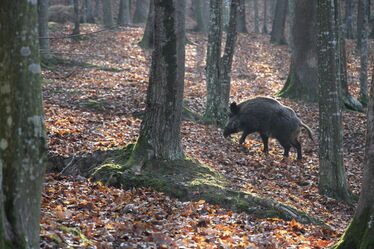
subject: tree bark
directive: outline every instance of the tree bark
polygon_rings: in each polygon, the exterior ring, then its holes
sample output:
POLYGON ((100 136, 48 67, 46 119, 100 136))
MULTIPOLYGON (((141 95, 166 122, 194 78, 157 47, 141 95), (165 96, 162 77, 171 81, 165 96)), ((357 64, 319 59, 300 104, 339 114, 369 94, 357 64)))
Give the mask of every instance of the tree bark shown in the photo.
POLYGON ((130 22, 130 15, 129 0, 120 0, 119 14, 118 17, 118 25, 123 26, 127 26, 130 22))
POLYGON ((343 139, 342 124, 341 96, 340 75, 340 34, 339 7, 338 0, 318 0, 317 8, 318 40, 318 66, 319 88, 319 112, 320 116, 319 120, 320 134, 320 153, 319 157, 320 165, 319 192, 329 197, 351 203, 353 202, 352 194, 349 192, 343 160, 342 137, 343 139))
POLYGON ((248 33, 248 31, 246 25, 246 9, 245 0, 239 0, 239 4, 237 14, 237 22, 236 20, 237 26, 236 31, 242 33, 248 33))
POLYGON ((150 49, 154 47, 154 31, 155 19, 154 0, 150 0, 150 4, 148 14, 147 20, 142 39, 138 44, 139 44, 139 46, 145 49, 150 49))
POLYGON ((73 39, 78 40, 80 39, 80 21, 79 8, 79 4, 78 0, 74 0, 74 28, 72 33, 73 37, 73 39))
POLYGON ((48 60, 52 58, 52 54, 51 54, 49 42, 48 25, 48 14, 49 0, 39 0, 38 3, 38 22, 39 38, 39 42, 41 58, 43 60, 48 60))
POLYGON ((185 60, 185 24, 184 19, 185 1, 175 0, 155 0, 155 45, 153 53, 146 104, 147 104, 144 118, 140 129, 139 138, 129 161, 135 172, 139 172, 146 161, 153 159, 171 160, 180 159, 184 157, 180 142, 180 132, 185 68, 184 64, 185 60))
MULTIPOLYGON (((133 23, 143 23, 147 20, 147 10, 148 12, 147 7, 150 4, 146 1, 148 0, 136 0, 136 2, 134 14, 133 19, 133 23)), ((155 0, 151 0, 149 1, 153 1, 155 0)))
POLYGON ((92 0, 85 0, 84 2, 85 8, 86 22, 91 23, 95 23, 95 19, 93 11, 92 0))
POLYGON ((0 248, 6 249, 10 248, 19 249, 39 248, 40 214, 40 204, 43 178, 45 166, 46 145, 41 91, 40 72, 40 64, 38 40, 37 15, 37 1, 17 0, 1 0, 0 5, 0 56, 1 60, 0 81, 0 207, 0 248))
POLYGON ((264 4, 263 13, 264 17, 263 18, 263 27, 262 32, 263 34, 267 34, 268 33, 267 22, 267 14, 268 4, 268 0, 264 0, 264 4))
POLYGON ((207 61, 207 100, 205 114, 205 118, 208 122, 220 125, 224 125, 227 118, 227 110, 229 102, 231 71, 234 52, 237 35, 236 29, 237 13, 238 12, 239 0, 232 0, 230 6, 230 12, 228 30, 226 43, 222 58, 221 57, 222 25, 222 1, 217 1, 211 0, 210 4, 211 8, 208 42, 207 61))
POLYGON ((359 99, 363 106, 367 106, 368 100, 368 77, 367 73, 368 69, 368 28, 369 16, 367 12, 369 5, 367 0, 360 0, 359 8, 363 9, 360 12, 364 15, 360 18, 361 20, 360 37, 358 38, 360 41, 359 49, 360 57, 360 97, 359 99))
POLYGON ((253 0, 254 17, 254 22, 255 33, 260 33, 259 26, 259 15, 258 0, 253 0))
POLYGON ((223 110, 219 111, 220 104, 221 88, 219 84, 220 55, 221 53, 222 31, 222 0, 210 0, 210 16, 208 36, 208 42, 206 64, 207 101, 206 104, 205 117, 209 120, 223 120, 223 110))
POLYGON ((192 0, 192 8, 194 13, 193 16, 196 22, 196 26, 192 29, 195 31, 202 32, 206 33, 208 28, 207 25, 207 19, 205 14, 206 8, 207 10, 206 1, 204 0, 192 0))
POLYGON ((108 29, 112 29, 113 27, 112 7, 112 1, 110 0, 103 0, 103 17, 104 27, 108 29))
MULTIPOLYGON (((371 224, 374 224, 374 87, 371 87, 371 92, 368 106, 367 121, 367 129, 366 148, 364 170, 360 196, 356 211, 351 222, 343 236, 339 242, 335 247, 335 249, 349 249, 356 248, 367 249, 374 248, 374 226, 371 224)), ((374 86, 374 76, 370 85, 374 86)))
POLYGON ((287 13, 288 5, 288 0, 277 0, 275 14, 273 21, 273 22, 270 41, 271 43, 280 44, 286 44, 285 31, 285 26, 287 13))
POLYGON ((353 34, 353 11, 354 5, 353 0, 345 0, 345 37, 349 39, 353 39, 354 35, 353 34))
POLYGON ((318 65, 316 43, 316 31, 315 27, 316 13, 316 0, 299 0, 295 2, 294 18, 292 30, 291 43, 293 47, 291 57, 290 71, 286 82, 282 90, 278 94, 279 96, 294 99, 298 99, 310 102, 317 102, 318 98, 318 84, 317 69, 318 65))

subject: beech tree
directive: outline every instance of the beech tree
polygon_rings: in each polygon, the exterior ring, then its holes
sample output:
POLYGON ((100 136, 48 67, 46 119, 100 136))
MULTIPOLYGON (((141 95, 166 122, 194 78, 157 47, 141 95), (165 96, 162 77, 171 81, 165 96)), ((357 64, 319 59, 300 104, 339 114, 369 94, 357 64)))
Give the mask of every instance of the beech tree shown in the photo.
POLYGON ((37 1, 23 0, 16 1, 12 0, 1 0, 0 5, 0 63, 1 67, 0 74, 0 199, 0 249, 22 249, 39 248, 40 214, 40 206, 42 186, 42 181, 45 169, 46 143, 42 103, 40 73, 40 67, 37 20, 37 1))
POLYGON ((283 88, 278 95, 284 97, 288 97, 294 99, 300 99, 305 101, 314 102, 318 100, 317 54, 316 45, 316 30, 315 26, 316 16, 316 0, 299 0, 295 2, 294 19, 292 29, 291 41, 292 47, 291 62, 288 77, 283 88))
POLYGON ((367 249, 374 248, 374 237, 373 239, 374 230, 374 207, 374 132, 374 74, 372 74, 372 78, 369 103, 368 102, 367 123, 366 148, 363 178, 359 200, 355 213, 351 222, 340 241, 335 247, 335 249, 350 249, 354 248, 367 249))
POLYGON ((237 32, 244 33, 248 33, 248 31, 246 25, 246 5, 245 0, 239 0, 239 4, 237 14, 237 32))
POLYGON ((130 8, 129 4, 130 4, 129 0, 120 0, 120 4, 118 18, 118 25, 123 26, 125 26, 129 24, 130 22, 130 8))
POLYGON ((318 49, 318 66, 319 88, 319 115, 320 139, 319 168, 319 193, 335 199, 342 200, 349 203, 353 202, 352 195, 348 188, 347 180, 343 160, 343 148, 342 144, 343 138, 341 99, 340 72, 340 26, 339 5, 338 0, 317 0, 317 11, 318 41, 317 45, 318 49))
POLYGON ((76 40, 80 39, 80 21, 79 8, 79 4, 78 0, 73 0, 74 2, 74 28, 72 33, 73 37, 73 39, 77 39, 76 40))
POLYGON ((205 0, 192 0, 192 8, 194 13, 193 16, 196 22, 196 26, 192 29, 196 30, 194 31, 207 32, 207 28, 208 19, 206 13, 208 12, 207 9, 207 4, 205 0))
POLYGON ((359 7, 358 5, 359 11, 358 16, 360 20, 360 32, 358 32, 359 37, 358 38, 358 42, 359 40, 358 46, 360 57, 360 96, 359 101, 366 107, 368 100, 368 78, 367 74, 368 64, 368 33, 369 15, 367 12, 369 5, 368 0, 359 0, 359 7), (360 13, 363 15, 359 17, 360 13))
POLYGON ((136 0, 135 9, 133 19, 133 23, 144 23, 147 19, 147 8, 149 5, 149 1, 151 1, 155 1, 153 0, 146 1, 148 0, 136 0))
POLYGON ((154 44, 154 27, 155 17, 154 0, 150 0, 150 4, 146 24, 143 35, 142 40, 138 43, 140 47, 147 49, 153 48, 154 44))
POLYGON ((276 5, 273 22, 270 41, 271 43, 280 44, 286 44, 285 31, 286 18, 287 14, 288 4, 288 0, 277 0, 276 5))
MULTIPOLYGON (((294 2, 293 20, 292 22, 291 39, 292 51, 289 75, 282 89, 278 94, 278 96, 301 100, 311 102, 318 102, 318 79, 317 74, 318 68, 317 51, 317 47, 316 12, 317 0, 298 0, 294 2)), ((342 94, 341 99, 341 105, 353 110, 362 111, 362 104, 350 94, 348 89, 345 44, 344 38, 340 35, 339 40, 341 46, 339 46, 340 64, 341 69, 339 70, 340 76, 340 85, 342 94)), ((341 29, 341 23, 337 26, 341 29)))
POLYGON ((113 23, 112 8, 112 1, 110 0, 103 0, 103 20, 105 28, 110 29, 114 28, 113 27, 113 23))
POLYGON ((185 60, 185 24, 184 17, 185 1, 175 0, 154 0, 155 12, 155 34, 154 47, 147 94, 145 115, 141 125, 138 139, 133 151, 128 162, 136 172, 140 172, 142 167, 146 161, 154 159, 173 160, 178 159, 182 159, 184 156, 181 146, 180 130, 184 84, 185 60))
POLYGON ((222 0, 210 0, 210 17, 208 39, 208 43, 206 64, 207 97, 206 108, 204 116, 210 122, 222 125, 225 123, 227 116, 227 110, 229 102, 231 69, 237 34, 236 27, 238 0, 231 0, 230 13, 227 37, 224 53, 221 58, 222 26, 222 0))
POLYGON ((38 24, 39 38, 39 42, 41 58, 44 60, 48 60, 52 58, 52 54, 51 54, 49 42, 48 27, 48 14, 49 0, 39 0, 38 3, 38 24))

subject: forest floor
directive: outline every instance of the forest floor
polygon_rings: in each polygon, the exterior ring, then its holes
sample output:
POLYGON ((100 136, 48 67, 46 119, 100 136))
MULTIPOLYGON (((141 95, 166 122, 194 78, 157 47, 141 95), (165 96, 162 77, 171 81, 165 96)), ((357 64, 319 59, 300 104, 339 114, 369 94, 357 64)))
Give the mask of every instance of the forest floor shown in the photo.
MULTIPOLYGON (((340 237, 353 215, 354 207, 318 194, 318 143, 307 138, 306 132, 302 132, 301 139, 304 157, 301 162, 295 161, 296 153, 292 149, 290 159, 283 159, 282 149, 275 140, 271 141, 269 155, 265 156, 261 151, 261 141, 257 134, 250 135, 242 146, 237 141, 223 139, 221 128, 192 122, 182 122, 182 144, 186 155, 214 168, 224 175, 235 190, 244 190, 263 197, 268 197, 297 208, 317 217, 325 222, 329 227, 322 227, 275 219, 258 219, 243 213, 235 213, 204 202, 181 202, 149 189, 136 189, 124 190, 107 187, 81 177, 68 177, 57 174, 47 174, 43 194, 41 232, 41 248, 232 248, 325 248, 333 245, 340 237)), ((132 27, 90 34, 77 41, 69 39, 51 39, 52 51, 65 60, 64 64, 43 68, 43 92, 50 155, 68 156, 101 150, 116 149, 136 141, 141 121, 136 114, 144 110, 151 53, 136 46, 142 36, 143 28, 132 27)), ((252 34, 239 34, 232 74, 231 100, 240 102, 258 95, 274 96, 282 87, 287 77, 290 55, 287 47, 270 44, 268 35, 252 34)), ((187 36, 190 42, 186 47, 185 103, 192 110, 203 115, 206 95, 205 77, 206 35, 188 32, 187 36)), ((350 189, 357 195, 360 190, 364 154, 366 123, 366 114, 345 111, 344 116, 344 158, 350 189)), ((318 142, 318 105, 277 98, 280 102, 293 108, 301 119, 312 128, 318 142)), ((358 79, 359 61, 354 52, 354 42, 347 41, 350 92, 355 96, 359 94, 358 79)), ((60 37, 71 33, 72 26, 54 25, 50 37, 60 37)), ((95 32, 100 28, 95 25, 81 25, 81 33, 95 32)))

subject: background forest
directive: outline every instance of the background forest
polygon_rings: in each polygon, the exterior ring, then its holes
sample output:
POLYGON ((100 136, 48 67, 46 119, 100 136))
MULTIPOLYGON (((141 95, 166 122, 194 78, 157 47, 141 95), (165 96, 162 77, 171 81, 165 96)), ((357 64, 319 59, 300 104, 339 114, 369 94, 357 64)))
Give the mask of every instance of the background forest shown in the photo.
MULTIPOLYGON (((239 197, 233 209, 226 203, 217 203, 211 198, 178 198, 153 182, 131 185, 113 184, 116 173, 99 183, 91 178, 93 171, 101 164, 116 164, 118 149, 128 153, 128 145, 137 143, 145 113, 152 63, 152 39, 147 36, 151 8, 149 0, 100 0, 84 1, 51 0, 39 2, 48 8, 48 26, 40 36, 42 90, 48 146, 48 164, 42 190, 40 248, 326 248, 334 246, 342 237, 354 215, 361 188, 365 158, 368 100, 363 94, 363 81, 372 82, 374 21, 371 15, 374 6, 365 0, 351 0, 339 1, 341 5, 343 44, 346 63, 346 91, 342 98, 342 153, 347 183, 355 201, 341 201, 319 193, 320 174, 319 141, 320 129, 318 96, 313 89, 289 91, 287 83, 299 81, 296 86, 317 84, 317 66, 313 72, 303 71, 300 60, 312 63, 313 59, 309 54, 299 57, 300 53, 314 49, 297 42, 310 36, 302 30, 309 30, 305 21, 310 13, 296 11, 318 1, 300 0, 240 0, 236 28, 237 34, 232 64, 229 100, 239 103, 259 95, 272 97, 294 110, 299 118, 314 131, 314 141, 310 140, 306 132, 301 132, 300 140, 303 150, 303 160, 296 160, 296 150, 292 148, 289 158, 283 158, 283 147, 274 139, 270 140, 268 156, 262 152, 262 142, 259 134, 250 134, 242 145, 238 143, 239 135, 227 140, 222 135, 222 126, 204 120, 207 103, 207 57, 209 22, 209 1, 186 0, 185 17, 186 32, 184 88, 181 130, 181 146, 185 156, 209 167, 220 175, 230 191, 242 191, 263 198, 262 206, 271 205, 266 200, 273 200, 288 212, 295 212, 286 217, 270 214, 264 215, 254 207, 240 209, 239 197), (366 32, 368 39, 360 39, 362 12, 367 15, 366 32), (364 65, 367 80, 361 70, 364 65)), ((223 1, 223 48, 229 35, 230 1, 223 1)), ((202 191, 189 196, 203 196, 202 191)))

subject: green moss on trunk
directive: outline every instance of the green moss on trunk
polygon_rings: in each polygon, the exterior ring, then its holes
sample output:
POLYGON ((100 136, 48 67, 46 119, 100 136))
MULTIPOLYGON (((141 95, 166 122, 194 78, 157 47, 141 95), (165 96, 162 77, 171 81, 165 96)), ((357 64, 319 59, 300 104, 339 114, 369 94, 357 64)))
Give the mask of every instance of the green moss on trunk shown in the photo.
POLYGON ((374 242, 373 229, 370 225, 370 215, 372 215, 372 212, 370 208, 368 208, 357 217, 355 216, 341 239, 333 249, 374 249, 374 242))

